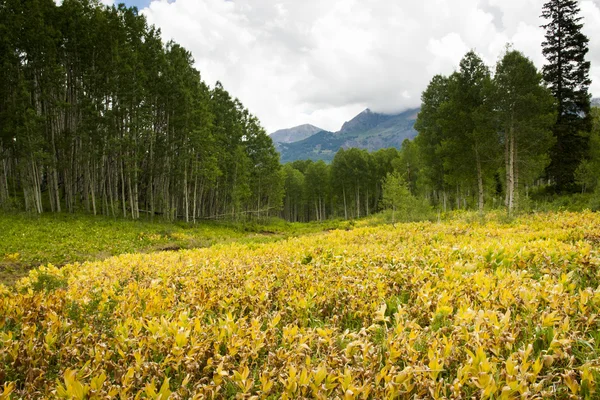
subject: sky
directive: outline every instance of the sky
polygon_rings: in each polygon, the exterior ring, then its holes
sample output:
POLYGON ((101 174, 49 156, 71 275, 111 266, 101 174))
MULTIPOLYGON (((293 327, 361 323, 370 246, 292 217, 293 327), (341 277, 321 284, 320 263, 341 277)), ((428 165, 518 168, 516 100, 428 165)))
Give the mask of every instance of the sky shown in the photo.
MULTIPOLYGON (((543 20, 539 17, 545 0, 431 0, 409 1, 366 0, 124 0, 127 5, 136 6, 149 22, 160 28, 165 41, 173 39, 191 52, 204 81, 213 86, 217 80, 258 117, 268 132, 307 123, 336 132, 343 123, 368 107, 375 112, 392 113, 419 106, 422 92, 435 74, 451 74, 466 52, 473 48, 492 69, 504 52, 508 43, 526 55, 541 69, 545 61, 540 48, 544 39, 543 20)), ((600 98, 600 0, 580 0, 581 15, 584 19, 584 33, 590 38, 588 59, 592 64, 590 75, 593 82, 590 91, 600 98)), ((115 0, 100 0, 107 5, 115 0)))

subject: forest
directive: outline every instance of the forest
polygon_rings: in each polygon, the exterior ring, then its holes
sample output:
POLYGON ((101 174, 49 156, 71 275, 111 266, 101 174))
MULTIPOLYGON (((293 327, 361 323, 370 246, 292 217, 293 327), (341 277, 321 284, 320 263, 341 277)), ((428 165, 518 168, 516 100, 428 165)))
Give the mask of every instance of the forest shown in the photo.
POLYGON ((66 0, 59 7, 51 0, 7 0, 0 9, 0 202, 4 209, 25 210, 32 213, 78 211, 137 219, 144 215, 189 221, 273 209, 281 202, 280 167, 272 142, 255 117, 219 83, 210 89, 193 66, 191 54, 175 42, 163 43, 158 30, 149 26, 135 8, 100 6, 96 1, 66 0))
MULTIPOLYGON (((509 213, 530 207, 537 198, 595 192, 600 169, 600 112, 590 107, 589 83, 588 38, 583 35, 576 2, 548 3, 543 10, 547 35, 543 47, 548 63, 540 73, 528 56, 508 46, 495 67, 487 66, 475 51, 468 51, 452 75, 433 77, 422 95, 422 106, 415 127, 419 133, 415 141, 405 141, 401 149, 386 149, 371 153, 360 149, 340 149, 331 163, 300 161, 282 165, 272 142, 256 118, 218 82, 212 87, 203 81, 190 53, 175 42, 163 43, 159 31, 132 7, 105 7, 92 0, 65 0, 60 6, 51 0, 6 0, 0 10, 0 208, 10 211, 43 212, 83 212, 116 217, 184 220, 257 218, 275 216, 296 222, 359 218, 386 209, 399 210, 405 218, 434 211, 505 208, 509 213), (557 32, 567 39, 557 42, 557 32)), ((590 196, 589 207, 598 207, 598 196, 590 196)))
POLYGON ((421 107, 415 126, 418 134, 413 142, 406 140, 400 150, 386 149, 371 154, 357 149, 340 150, 329 167, 322 163, 297 162, 284 166, 286 177, 283 216, 290 220, 308 220, 335 217, 355 218, 383 209, 399 210, 402 219, 420 219, 430 211, 506 209, 509 215, 520 210, 529 211, 560 198, 550 208, 579 202, 578 207, 600 208, 598 181, 600 174, 600 108, 591 106, 588 52, 589 39, 581 32, 583 25, 576 1, 556 0, 545 4, 542 11, 546 32, 543 53, 548 62, 540 72, 526 55, 507 45, 504 53, 494 67, 488 66, 474 50, 465 54, 455 72, 448 76, 435 75, 423 93, 421 107))

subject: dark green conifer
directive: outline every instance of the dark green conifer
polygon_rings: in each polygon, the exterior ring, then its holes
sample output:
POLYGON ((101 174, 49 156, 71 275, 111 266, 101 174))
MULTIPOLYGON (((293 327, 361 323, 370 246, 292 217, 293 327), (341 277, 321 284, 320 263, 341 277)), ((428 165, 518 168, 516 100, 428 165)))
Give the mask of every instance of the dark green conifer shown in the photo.
POLYGON ((542 17, 548 21, 542 27, 546 29, 546 39, 543 43, 543 53, 549 62, 543 68, 544 78, 557 101, 558 117, 553 131, 557 141, 551 153, 551 163, 547 170, 548 174, 555 182, 557 190, 562 191, 574 189, 574 172, 588 151, 589 133, 591 129, 589 84, 591 84, 589 77, 590 62, 585 59, 588 49, 589 40, 581 31, 583 26, 577 1, 573 0, 550 0, 543 7, 542 17))

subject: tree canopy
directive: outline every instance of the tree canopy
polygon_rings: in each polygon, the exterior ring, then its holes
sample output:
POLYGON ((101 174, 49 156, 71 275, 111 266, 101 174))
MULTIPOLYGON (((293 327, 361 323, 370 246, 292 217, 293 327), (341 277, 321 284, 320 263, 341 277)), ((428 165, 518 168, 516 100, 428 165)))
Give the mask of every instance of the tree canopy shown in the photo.
POLYGON ((574 185, 574 172, 586 155, 589 143, 589 134, 591 127, 589 86, 592 82, 589 78, 590 62, 586 60, 589 40, 581 31, 583 26, 577 0, 551 0, 543 5, 542 17, 548 22, 542 26, 547 30, 542 52, 548 61, 543 68, 544 78, 557 101, 558 117, 553 129, 556 140, 551 153, 551 163, 548 169, 549 176, 554 180, 559 191, 571 190, 574 185))
POLYGON ((51 0, 7 0, 0 9, 0 203, 3 208, 22 209, 32 212, 85 210, 89 212, 138 218, 143 214, 190 220, 255 213, 265 215, 278 213, 283 197, 279 158, 270 139, 255 117, 218 82, 212 89, 203 81, 190 53, 175 42, 162 43, 159 32, 132 8, 121 5, 108 8, 88 0, 64 0, 60 6, 51 0))

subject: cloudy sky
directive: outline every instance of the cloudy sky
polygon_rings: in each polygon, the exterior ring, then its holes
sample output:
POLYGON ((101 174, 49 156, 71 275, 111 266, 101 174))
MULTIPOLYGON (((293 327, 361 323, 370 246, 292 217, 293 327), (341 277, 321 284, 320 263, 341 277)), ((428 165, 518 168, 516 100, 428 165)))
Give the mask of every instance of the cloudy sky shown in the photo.
MULTIPOLYGON (((160 28, 165 41, 173 39, 191 51, 204 80, 211 85, 218 80, 253 113, 259 117, 267 131, 308 123, 333 131, 338 130, 342 123, 368 107, 375 111, 392 112, 418 106, 422 92, 434 74, 449 74, 456 68, 463 55, 470 49, 475 49, 489 65, 494 66, 508 42, 529 57, 541 68, 544 61, 541 50, 544 33, 539 16, 545 0, 431 0, 409 1, 361 0, 125 0, 126 5, 137 6, 150 22, 160 28)), ((592 63, 592 93, 600 97, 600 0, 581 0, 580 5, 585 24, 584 32, 590 39, 589 59, 592 63)), ((102 0, 109 5, 115 0, 102 0)))

